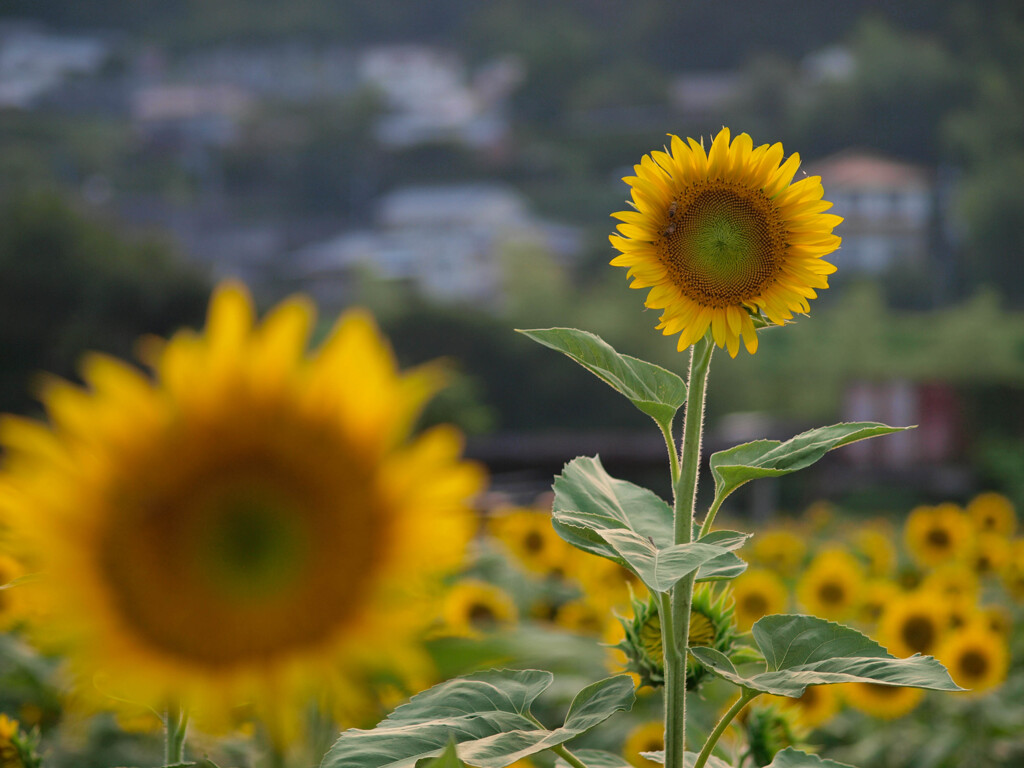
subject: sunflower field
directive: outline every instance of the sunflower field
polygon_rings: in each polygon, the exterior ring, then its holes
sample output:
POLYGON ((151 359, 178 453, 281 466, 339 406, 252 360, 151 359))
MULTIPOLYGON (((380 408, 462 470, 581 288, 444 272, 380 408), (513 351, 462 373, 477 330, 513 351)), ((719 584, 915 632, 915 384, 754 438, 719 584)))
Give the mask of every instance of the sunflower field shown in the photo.
POLYGON ((0 768, 87 767, 240 768, 563 768, 786 768, 1010 766, 1023 762, 1021 647, 1014 647, 1024 599, 1024 548, 1013 503, 996 492, 867 518, 818 502, 801 516, 752 531, 727 500, 746 483, 793 474, 851 443, 899 433, 910 426, 857 421, 810 429, 786 441, 754 440, 710 455, 711 504, 699 504, 705 400, 714 351, 757 353, 759 332, 803 317, 836 268, 825 260, 842 242, 819 177, 797 177, 801 157, 722 128, 709 143, 673 136, 665 150, 645 154, 628 177, 631 210, 618 212, 613 261, 661 314, 656 328, 689 355, 687 377, 619 352, 593 333, 570 328, 528 329, 518 333, 592 372, 653 421, 664 441, 671 500, 608 472, 597 455, 569 459, 548 492, 525 508, 488 492, 484 468, 463 456, 463 437, 450 425, 421 426, 420 414, 450 375, 442 362, 403 370, 370 312, 351 308, 314 345, 315 307, 301 295, 282 301, 261 318, 245 285, 227 280, 212 295, 204 329, 139 341, 140 366, 97 353, 83 358, 82 386, 50 376, 39 381, 42 418, 6 416, 0 422, 0 711, 0 768))

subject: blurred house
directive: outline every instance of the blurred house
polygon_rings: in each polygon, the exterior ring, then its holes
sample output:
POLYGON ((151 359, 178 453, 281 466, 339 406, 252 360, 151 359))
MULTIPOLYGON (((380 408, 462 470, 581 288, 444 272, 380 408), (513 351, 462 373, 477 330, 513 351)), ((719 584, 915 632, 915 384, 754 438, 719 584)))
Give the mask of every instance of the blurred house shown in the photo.
POLYGON ((821 176, 827 199, 835 204, 830 212, 845 218, 838 231, 843 238, 841 249, 834 257, 842 268, 837 279, 858 273, 879 276, 897 268, 909 272, 917 272, 927 266, 933 250, 935 203, 934 181, 928 169, 866 152, 850 149, 809 164, 807 174, 821 176))
POLYGON ((97 74, 110 54, 110 45, 99 37, 75 35, 60 35, 47 32, 39 25, 28 22, 0 23, 0 107, 32 109, 37 101, 70 77, 97 74))
POLYGON ((484 67, 471 80, 461 57, 454 52, 428 46, 405 45, 372 47, 362 53, 358 64, 359 76, 363 84, 373 87, 383 95, 387 110, 376 126, 376 138, 386 147, 400 148, 434 142, 455 142, 483 150, 499 148, 509 131, 504 109, 507 98, 523 78, 522 66, 513 58, 500 59, 484 67))
POLYGON ((220 83, 205 85, 147 85, 135 90, 130 101, 133 126, 145 144, 174 148, 203 147, 227 147, 236 140, 241 122, 251 111, 253 100, 249 93, 233 85, 220 83))
POLYGON ((323 306, 339 306, 349 301, 359 272, 367 272, 382 279, 404 281, 435 300, 489 305, 500 299, 503 274, 502 253, 515 244, 528 244, 565 256, 579 249, 579 239, 566 227, 548 224, 531 217, 522 196, 510 188, 495 184, 467 184, 449 186, 400 188, 383 198, 378 205, 376 229, 345 232, 325 241, 312 244, 292 254, 289 271, 300 289, 314 296, 323 306))

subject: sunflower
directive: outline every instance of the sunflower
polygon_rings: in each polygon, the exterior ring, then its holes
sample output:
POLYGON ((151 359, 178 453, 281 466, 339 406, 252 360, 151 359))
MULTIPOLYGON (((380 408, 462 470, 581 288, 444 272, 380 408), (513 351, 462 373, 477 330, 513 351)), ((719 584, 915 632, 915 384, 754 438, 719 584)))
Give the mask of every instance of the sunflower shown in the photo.
POLYGON ((1010 553, 1001 573, 1003 584, 1010 596, 1019 602, 1024 602, 1024 539, 1018 539, 1011 542, 1010 553))
POLYGON ((757 533, 752 542, 752 559, 759 565, 774 571, 784 577, 796 575, 803 563, 807 547, 804 539, 791 530, 783 528, 777 528, 757 533))
POLYGON ((448 635, 474 637, 486 632, 492 631, 515 622, 517 618, 517 609, 511 598, 505 592, 495 585, 475 580, 463 580, 456 584, 446 595, 442 614, 444 622, 443 632, 448 635))
POLYGON ((555 614, 554 623, 558 626, 573 634, 598 637, 604 634, 609 620, 614 620, 612 616, 589 600, 583 599, 568 602, 559 606, 555 614))
POLYGON ((731 582, 732 593, 735 602, 734 613, 737 626, 741 631, 747 631, 759 619, 766 615, 781 613, 787 609, 789 602, 788 592, 780 577, 770 571, 762 569, 749 569, 731 582))
POLYGON ((876 683, 858 682, 839 685, 841 695, 848 704, 855 709, 873 717, 886 720, 896 719, 907 715, 919 705, 924 695, 924 690, 917 688, 887 685, 876 683))
POLYGON ((647 589, 634 573, 611 560, 592 556, 570 547, 572 553, 566 558, 568 575, 577 581, 585 594, 587 601, 608 611, 617 608, 629 607, 631 596, 643 597, 647 595, 647 589))
POLYGON ((803 748, 807 746, 808 730, 800 724, 798 710, 790 705, 782 706, 766 699, 757 700, 742 712, 739 719, 747 738, 748 749, 756 765, 765 766, 772 762, 776 754, 787 747, 803 748))
POLYGON ((807 729, 812 730, 828 722, 839 710, 839 699, 832 685, 809 685, 801 696, 795 698, 771 695, 766 696, 764 700, 773 703, 783 709, 791 711, 796 714, 797 724, 807 729))
POLYGON ((489 521, 488 531, 512 554, 516 561, 529 571, 546 576, 562 576, 565 572, 565 561, 572 556, 569 552, 574 550, 559 537, 552 526, 550 514, 542 510, 527 508, 511 508, 497 512, 489 521))
POLYGON ((964 557, 970 552, 973 545, 973 527, 969 519, 956 504, 946 503, 934 507, 920 506, 912 510, 908 516, 904 529, 904 540, 906 548, 915 562, 921 567, 932 567, 957 557, 964 557))
POLYGON ((842 619, 852 612, 858 601, 865 577, 863 568, 857 559, 844 550, 835 547, 823 550, 816 556, 799 581, 796 590, 798 600, 808 612, 829 619, 842 619))
POLYGON ((665 725, 663 720, 644 722, 632 729, 627 735, 623 745, 622 754, 630 763, 638 768, 646 768, 659 764, 641 756, 641 753, 661 751, 665 749, 665 725))
POLYGON ((286 300, 256 326, 250 297, 243 287, 228 282, 212 297, 205 334, 183 331, 150 352, 154 378, 102 355, 87 358, 82 370, 88 389, 52 381, 41 394, 51 425, 9 416, 0 426, 0 440, 7 451, 0 485, 9 488, 5 501, 41 563, 41 576, 30 584, 46 599, 50 615, 40 634, 59 635, 73 652, 77 670, 89 680, 101 672, 120 697, 159 708, 172 698, 212 718, 239 703, 251 702, 280 737, 301 708, 290 703, 317 694, 340 719, 361 700, 360 669, 371 662, 413 667, 429 663, 416 641, 440 598, 440 576, 460 562, 473 527, 467 502, 482 486, 479 468, 459 461, 460 436, 443 426, 411 438, 411 425, 441 380, 435 367, 402 374, 368 314, 346 313, 316 352, 305 353, 314 310, 303 298, 286 300))
POLYGON ((972 623, 950 634, 939 648, 936 655, 948 669, 954 681, 973 695, 983 694, 1000 685, 1006 678, 1009 665, 1009 652, 1005 639, 981 623, 972 623))
POLYGON ((975 537, 974 547, 971 559, 971 563, 975 571, 981 576, 1000 573, 1004 569, 1011 556, 1011 542, 1000 533, 989 531, 981 531, 975 537))
POLYGON ((873 577, 888 577, 892 572, 897 561, 897 554, 892 533, 880 524, 876 524, 866 527, 860 528, 853 534, 853 544, 855 551, 865 559, 869 575, 873 577))
POLYGON ((1012 502, 1004 495, 993 492, 981 493, 969 502, 967 509, 967 513, 979 531, 996 533, 1008 538, 1013 536, 1017 525, 1016 513, 1012 502))
POLYGON ((11 627, 24 617, 26 607, 24 598, 25 588, 15 583, 24 573, 24 569, 19 561, 8 555, 0 554, 0 632, 11 627))
POLYGON ((855 616, 860 623, 872 627, 878 622, 887 605, 902 594, 900 587, 894 582, 884 579, 873 579, 866 582, 860 593, 860 598, 855 610, 855 616))
POLYGON ((620 254, 610 263, 628 268, 632 288, 651 288, 645 306, 663 310, 658 328, 666 335, 680 334, 677 347, 681 351, 704 336, 710 327, 714 342, 736 356, 741 335, 749 353, 757 352, 756 322, 786 323, 797 312, 805 313, 835 267, 822 258, 839 248, 840 238, 831 232, 843 219, 823 212, 832 205, 822 199, 821 177, 810 177, 791 183, 801 161, 795 153, 784 162, 781 143, 754 148, 750 137, 743 133, 730 143, 730 129, 722 128, 707 153, 698 141, 671 136, 671 148, 644 156, 632 176, 623 179, 631 186, 633 210, 613 214, 620 222, 610 240, 620 254))
POLYGON ((948 606, 933 592, 922 590, 904 595, 890 602, 882 613, 878 629, 878 639, 894 656, 906 657, 916 653, 933 655, 947 630, 950 618, 948 606))
POLYGON ((940 566, 925 575, 920 584, 921 589, 941 594, 941 600, 948 603, 965 604, 973 605, 977 600, 980 594, 980 585, 978 577, 975 573, 966 563, 954 561, 940 566))

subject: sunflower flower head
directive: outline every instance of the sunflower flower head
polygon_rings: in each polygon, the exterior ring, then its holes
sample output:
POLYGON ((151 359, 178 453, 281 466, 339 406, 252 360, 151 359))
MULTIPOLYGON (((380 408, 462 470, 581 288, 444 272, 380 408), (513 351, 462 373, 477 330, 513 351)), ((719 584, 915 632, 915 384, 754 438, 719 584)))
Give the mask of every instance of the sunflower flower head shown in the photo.
POLYGON ((151 351, 152 376, 105 356, 87 357, 83 370, 85 389, 55 381, 41 393, 49 424, 7 416, 0 424, 5 457, 0 481, 13 523, 32 545, 39 572, 31 585, 50 611, 39 633, 62 639, 82 680, 105 676, 110 694, 159 709, 171 698, 213 721, 241 703, 251 704, 278 735, 288 739, 294 700, 329 697, 330 712, 345 721, 360 702, 364 669, 384 665, 413 670, 428 664, 417 638, 438 612, 442 576, 459 565, 473 528, 469 500, 483 484, 480 469, 460 461, 461 438, 446 426, 412 436, 413 421, 440 383, 435 368, 400 373, 389 347, 366 312, 345 314, 318 350, 306 352, 314 309, 304 298, 287 299, 258 324, 247 290, 229 282, 215 291, 203 333, 183 331, 151 351))
POLYGON ((612 214, 621 221, 610 242, 621 253, 610 263, 628 268, 632 288, 650 288, 645 306, 662 310, 659 327, 665 335, 679 334, 678 347, 681 351, 704 336, 710 328, 715 343, 736 357, 741 337, 750 353, 757 352, 756 326, 769 322, 782 325, 797 312, 805 313, 835 267, 822 258, 839 248, 840 238, 831 232, 843 219, 825 212, 832 204, 823 200, 820 177, 808 177, 792 182, 801 161, 795 153, 785 160, 782 144, 754 146, 750 136, 742 133, 733 140, 728 128, 721 129, 707 152, 698 141, 671 136, 670 147, 644 156, 632 175, 623 180, 631 186, 633 210, 612 214))

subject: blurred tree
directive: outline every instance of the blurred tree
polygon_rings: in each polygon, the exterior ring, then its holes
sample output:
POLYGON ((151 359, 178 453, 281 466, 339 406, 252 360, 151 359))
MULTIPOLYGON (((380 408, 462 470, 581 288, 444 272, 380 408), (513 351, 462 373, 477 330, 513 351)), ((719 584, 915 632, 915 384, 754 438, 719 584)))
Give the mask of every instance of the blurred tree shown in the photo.
POLYGON ((183 324, 197 325, 204 315, 208 286, 198 273, 182 264, 167 245, 154 241, 129 242, 108 227, 87 220, 58 197, 48 194, 29 194, 10 200, 0 210, 0 410, 21 412, 33 408, 30 392, 32 376, 45 372, 73 378, 78 359, 87 348, 130 357, 137 337, 146 333, 166 334, 183 324))

